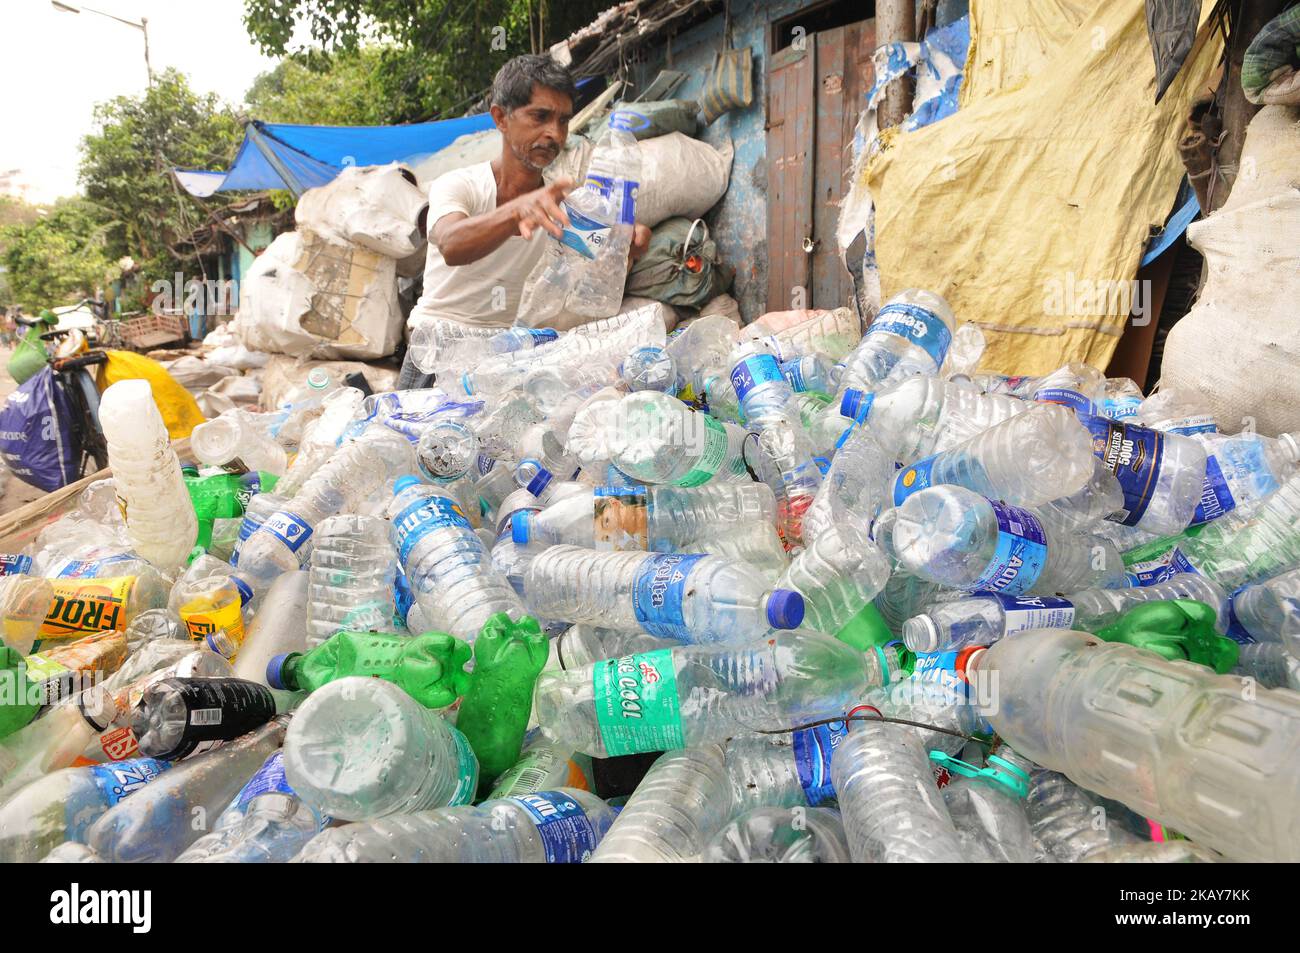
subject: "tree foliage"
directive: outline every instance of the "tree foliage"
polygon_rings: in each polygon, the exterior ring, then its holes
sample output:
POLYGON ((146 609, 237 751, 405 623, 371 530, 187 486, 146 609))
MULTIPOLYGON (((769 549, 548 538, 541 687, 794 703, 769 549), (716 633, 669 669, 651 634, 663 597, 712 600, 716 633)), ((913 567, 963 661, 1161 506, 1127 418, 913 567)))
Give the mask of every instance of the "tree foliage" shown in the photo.
POLYGON ((371 77, 376 90, 382 123, 395 123, 462 116, 477 100, 502 64, 513 55, 543 50, 586 24, 610 4, 608 0, 571 0, 555 5, 540 0, 376 0, 245 0, 245 25, 254 40, 268 56, 287 53, 296 23, 307 23, 314 47, 296 51, 310 59, 323 55, 331 59, 363 51, 376 57, 371 77))
MULTIPOLYGON (((170 172, 170 168, 201 169, 223 168, 230 162, 243 133, 237 115, 214 94, 199 94, 191 90, 184 75, 171 68, 156 76, 153 86, 143 96, 120 96, 95 107, 95 131, 82 138, 80 178, 86 197, 104 213, 110 257, 133 256, 144 268, 146 275, 169 275, 193 257, 194 249, 186 243, 196 228, 208 222, 208 212, 179 186, 170 172)), ((209 201, 209 205, 229 201, 219 196, 209 201)))
POLYGON ((102 213, 84 198, 62 198, 52 206, 40 210, 28 221, 19 221, 0 227, 0 238, 10 301, 0 303, 18 303, 31 313, 43 308, 74 302, 91 295, 113 275, 115 266, 107 248, 106 231, 102 213))
POLYGON ((275 68, 256 77, 245 96, 247 111, 251 117, 265 122, 334 125, 379 125, 387 122, 388 110, 383 91, 375 76, 382 56, 379 49, 367 48, 332 54, 286 56, 275 68))

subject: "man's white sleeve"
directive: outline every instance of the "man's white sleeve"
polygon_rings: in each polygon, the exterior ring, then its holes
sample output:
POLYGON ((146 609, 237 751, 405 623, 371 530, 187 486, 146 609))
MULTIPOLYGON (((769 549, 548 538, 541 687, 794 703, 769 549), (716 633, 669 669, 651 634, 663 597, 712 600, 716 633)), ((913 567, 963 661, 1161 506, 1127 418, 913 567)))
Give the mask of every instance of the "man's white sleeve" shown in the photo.
POLYGON ((429 241, 433 241, 433 229, 437 222, 446 215, 457 211, 472 217, 475 213, 472 183, 463 170, 454 170, 438 177, 429 187, 429 210, 427 220, 429 241))

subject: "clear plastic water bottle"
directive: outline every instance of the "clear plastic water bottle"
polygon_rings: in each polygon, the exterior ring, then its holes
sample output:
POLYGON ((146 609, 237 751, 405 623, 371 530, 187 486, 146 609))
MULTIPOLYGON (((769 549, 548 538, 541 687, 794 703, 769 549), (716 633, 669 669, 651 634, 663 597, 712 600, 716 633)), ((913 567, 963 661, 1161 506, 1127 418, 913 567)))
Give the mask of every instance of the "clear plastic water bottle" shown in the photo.
POLYGON ((942 788, 942 794, 968 863, 1034 863, 1046 853, 1037 845, 1024 805, 1032 763, 1019 756, 1006 745, 999 745, 988 759, 986 768, 976 775, 961 773, 942 788))
POLYGON ((1080 413, 1077 417, 1091 433, 1094 453, 1118 479, 1124 492, 1124 506, 1113 518, 1126 525, 1159 535, 1172 535, 1182 532, 1190 523, 1201 497, 1206 474, 1206 452, 1194 439, 1080 413))
POLYGON ((100 401, 99 417, 106 443, 119 503, 125 516, 127 531, 134 549, 143 557, 162 569, 171 570, 181 565, 191 553, 198 531, 197 520, 175 452, 171 449, 169 435, 155 403, 149 382, 140 378, 116 382, 105 390, 100 401))
POLYGON ((0 740, 0 804, 22 786, 49 772, 71 766, 90 741, 111 724, 117 713, 117 707, 111 694, 101 685, 95 685, 73 697, 59 703, 24 727, 0 740))
POLYGON ((783 415, 768 425, 760 434, 753 460, 759 477, 772 488, 778 502, 778 531, 787 548, 793 550, 805 544, 803 524, 805 514, 810 509, 822 482, 822 472, 814 457, 812 442, 800 422, 783 415))
POLYGON ((281 863, 289 861, 324 827, 329 820, 297 796, 285 779, 282 752, 278 751, 269 757, 217 819, 211 832, 199 838, 176 859, 176 863, 281 863))
POLYGON ((1190 573, 1179 573, 1165 581, 1151 586, 1114 589, 1084 589, 1064 597, 1044 596, 1015 596, 991 593, 975 593, 968 597, 939 603, 904 622, 902 637, 907 648, 918 653, 945 651, 973 645, 988 645, 1015 632, 1041 628, 1073 628, 1084 631, 1095 631, 1113 623, 1133 606, 1150 601, 1189 599, 1203 602, 1214 608, 1220 619, 1220 631, 1228 631, 1228 598, 1222 587, 1204 577, 1190 573))
POLYGON ((743 429, 693 410, 680 401, 660 392, 646 391, 630 395, 620 405, 618 424, 623 437, 607 457, 619 470, 644 483, 697 486, 710 482, 752 482, 745 463, 744 449, 747 435, 743 429))
POLYGON ((1026 809, 1036 841, 1058 863, 1078 863, 1097 852, 1139 844, 1139 838, 1122 822, 1120 812, 1110 811, 1109 802, 1081 788, 1063 775, 1053 771, 1038 769, 1031 773, 1026 809))
POLYGON ((256 428, 249 419, 246 412, 237 409, 224 412, 219 416, 195 427, 191 434, 191 449, 199 462, 212 466, 223 466, 237 460, 241 461, 246 469, 271 473, 282 477, 288 469, 287 456, 283 448, 256 428))
POLYGON ((472 642, 489 616, 502 611, 517 620, 526 613, 511 584, 493 568, 489 554, 474 530, 459 501, 445 488, 421 484, 415 476, 399 478, 394 487, 395 495, 389 507, 390 536, 420 612, 435 628, 472 642))
POLYGON ((267 518, 280 511, 288 502, 289 498, 277 493, 264 491, 252 497, 247 504, 240 524, 234 549, 230 561, 232 566, 237 567, 244 544, 265 522, 267 518))
POLYGON ((105 765, 66 768, 43 775, 19 790, 0 807, 0 862, 35 863, 64 841, 83 842, 90 824, 123 799, 137 792, 172 766, 168 762, 150 758, 138 758, 105 765))
POLYGON ((1105 382, 1104 395, 1100 409, 1100 415, 1115 420, 1136 422, 1138 410, 1144 398, 1141 389, 1134 380, 1127 378, 1107 378, 1105 382))
POLYGON ((1178 544, 1181 555, 1195 570, 1214 579, 1226 588, 1231 589, 1271 576, 1300 564, 1300 474, 1289 478, 1248 517, 1235 521, 1232 514, 1211 522, 1198 536, 1181 539, 1178 544))
POLYGON ((885 382, 915 375, 936 375, 944 363, 957 323, 951 308, 940 295, 920 289, 908 289, 891 298, 877 313, 860 342, 844 360, 838 397, 848 388, 869 392, 876 390, 885 382))
POLYGON ((802 312, 803 320, 798 320, 773 332, 766 316, 740 330, 743 337, 764 337, 770 335, 783 361, 817 353, 833 361, 842 361, 861 341, 863 330, 861 322, 854 310, 846 307, 829 310, 802 312))
POLYGON ((833 528, 815 539, 795 557, 777 584, 778 588, 798 592, 804 601, 804 626, 828 634, 836 633, 880 592, 890 574, 890 562, 875 544, 865 539, 860 540, 833 528))
POLYGON ((293 861, 301 863, 580 863, 590 858, 614 821, 615 813, 603 800, 583 790, 561 788, 485 801, 477 806, 448 807, 341 826, 318 835, 293 861))
POLYGON ((512 326, 490 337, 487 343, 489 352, 496 354, 514 353, 521 351, 529 351, 555 342, 559 337, 559 332, 553 329, 512 326))
POLYGON ((1202 395, 1181 388, 1162 388, 1143 401, 1135 418, 1136 422, 1149 428, 1187 436, 1217 433, 1218 427, 1213 412, 1208 402, 1202 395))
POLYGON ((870 429, 865 427, 852 430, 841 447, 837 450, 813 502, 804 516, 803 535, 806 544, 833 528, 837 528, 847 537, 867 540, 882 506, 888 506, 888 491, 895 474, 894 461, 881 446, 870 429))
POLYGON ((832 364, 821 356, 816 354, 810 354, 802 357, 782 362, 780 366, 781 373, 796 393, 815 392, 828 395, 833 394, 837 388, 832 364))
POLYGON ((745 813, 729 823, 712 839, 703 852, 702 860, 707 863, 850 863, 847 840, 838 812, 825 808, 804 809, 797 812, 790 808, 762 807, 745 813))
POLYGON ((598 757, 674 749, 721 741, 743 730, 779 730, 841 715, 871 689, 890 681, 897 673, 897 656, 890 652, 865 654, 826 635, 805 632, 779 633, 761 642, 725 647, 689 646, 611 659, 568 672, 544 672, 538 680, 535 701, 539 724, 549 735, 578 751, 598 757))
POLYGON ((606 552, 562 545, 548 548, 532 560, 525 574, 524 589, 529 606, 546 618, 597 624, 618 628, 641 628, 654 635, 686 642, 735 642, 759 637, 770 628, 789 629, 799 626, 803 616, 803 598, 790 590, 770 589, 743 563, 733 563, 705 554, 654 554, 606 552))
POLYGON ((461 479, 476 470, 480 456, 478 439, 471 428, 465 423, 450 419, 437 422, 422 434, 416 445, 415 458, 420 472, 430 483, 449 483, 461 479))
POLYGON ((365 397, 361 390, 351 387, 343 387, 329 393, 322 402, 320 415, 305 428, 295 456, 286 473, 276 485, 276 491, 286 497, 292 497, 333 453, 357 416, 362 415, 365 397))
POLYGON ((411 330, 408 348, 411 360, 423 373, 435 375, 440 378, 472 367, 490 353, 501 353, 490 348, 489 342, 503 333, 498 327, 470 325, 454 321, 434 318, 417 323, 411 330))
POLYGON ((726 766, 732 785, 732 796, 737 812, 763 807, 834 806, 835 793, 831 780, 831 768, 834 752, 847 733, 847 724, 840 720, 787 734, 773 735, 742 734, 729 740, 725 748, 726 766))
POLYGON ((1105 399, 1106 381, 1104 374, 1090 365, 1073 361, 1037 380, 1029 395, 1032 400, 1060 404, 1080 413, 1089 414, 1100 414, 1105 399))
POLYGON ((1233 673, 1255 679, 1264 688, 1283 688, 1295 690, 1300 687, 1300 659, 1289 652, 1286 645, 1276 642, 1262 642, 1240 646, 1237 663, 1233 673))
POLYGON ((1255 584, 1249 585, 1234 593, 1231 600, 1232 620, 1255 640, 1261 642, 1275 642, 1280 640, 1293 653, 1300 649, 1300 569, 1296 569, 1255 584))
POLYGON ((131 726, 142 755, 174 761, 205 751, 242 736, 271 720, 276 714, 276 699, 265 685, 237 678, 187 678, 171 677, 150 684, 132 715, 131 726))
POLYGON ((1300 766, 1288 755, 1300 726, 1300 695, 1289 691, 1261 689, 1245 698, 1239 679, 1183 662, 1169 662, 1153 653, 1120 643, 1104 643, 1084 633, 1055 629, 1029 631, 1024 636, 1000 641, 971 661, 968 676, 998 680, 997 700, 984 709, 997 732, 1021 753, 1047 768, 1063 771, 1097 793, 1116 798, 1138 813, 1168 824, 1195 841, 1242 862, 1290 861, 1300 857, 1300 808, 1295 797, 1300 766))
POLYGON ((85 842, 103 861, 117 863, 170 863, 204 833, 204 825, 195 823, 195 818, 215 818, 284 739, 286 718, 280 716, 220 748, 200 754, 171 768, 132 796, 111 808, 88 829, 85 842))
POLYGON ((279 411, 284 420, 269 433, 277 439, 294 445, 301 440, 308 425, 322 414, 325 400, 333 393, 342 387, 341 381, 325 367, 316 366, 309 371, 303 384, 290 391, 287 398, 280 406, 279 411))
POLYGON ((386 485, 414 469, 413 450, 406 438, 382 426, 372 426, 354 440, 341 446, 283 509, 270 516, 239 548, 239 577, 259 597, 280 573, 300 568, 310 556, 313 533, 327 517, 340 513, 356 512, 363 501, 386 485))
POLYGON ((731 788, 725 767, 723 752, 715 743, 682 751, 670 751, 657 760, 635 790, 591 858, 592 863, 679 863, 695 859, 732 815, 731 788))
POLYGON ((619 366, 619 374, 628 391, 653 390, 673 394, 679 390, 680 379, 675 363, 666 348, 655 346, 638 347, 627 355, 619 366))
POLYGON ((1100 459, 1092 457, 1093 469, 1088 481, 1076 492, 1037 505, 1034 510, 1044 524, 1064 534, 1098 532, 1119 528, 1117 524, 1105 522, 1107 518, 1121 510, 1124 504, 1124 494, 1120 483, 1100 459))
POLYGON ((925 752, 918 740, 904 726, 868 721, 854 723, 832 760, 832 777, 853 862, 905 862, 958 863, 966 861, 961 843, 925 752))
POLYGON ((677 552, 717 531, 720 524, 731 524, 769 539, 776 520, 776 500, 766 484, 712 484, 689 488, 668 486, 600 487, 582 489, 539 510, 520 509, 510 518, 513 541, 521 545, 544 545, 567 544, 603 550, 677 552))
POLYGON ((894 556, 906 571, 944 586, 970 591, 983 590, 1018 595, 1075 591, 1092 587, 1114 588, 1126 584, 1122 559, 1112 544, 1098 537, 1082 538, 1063 537, 1044 527, 1032 512, 993 501, 958 486, 935 486, 912 495, 898 508, 891 539, 894 556))
POLYGON ((388 537, 389 525, 385 520, 376 517, 347 514, 329 518, 318 526, 310 567, 307 611, 308 647, 319 645, 339 631, 388 631, 394 612, 395 551, 388 537))
POLYGON ((735 346, 730 357, 730 379, 749 429, 761 431, 780 422, 793 420, 795 415, 788 410, 795 392, 782 373, 777 357, 767 348, 762 340, 742 340, 735 346))
POLYGON ((892 484, 892 503, 899 507, 911 495, 930 486, 945 484, 962 486, 981 495, 1020 507, 1032 507, 1079 492, 1093 476, 1094 460, 1089 432, 1080 426, 1073 413, 1057 405, 1041 405, 1003 421, 962 444, 922 459, 898 472, 892 484))
POLYGON ((313 692, 295 713, 284 743, 285 780, 304 801, 333 818, 363 820, 471 802, 478 783, 478 763, 465 737, 437 712, 422 707, 399 687, 383 680, 354 676, 333 681, 313 692))
POLYGON ((1237 435, 1203 434, 1194 438, 1207 449, 1206 473, 1201 496, 1194 513, 1191 524, 1196 525, 1218 518, 1230 510, 1247 517, 1286 480, 1297 473, 1300 462, 1300 442, 1291 434, 1282 434, 1276 439, 1252 433, 1244 433, 1237 435))

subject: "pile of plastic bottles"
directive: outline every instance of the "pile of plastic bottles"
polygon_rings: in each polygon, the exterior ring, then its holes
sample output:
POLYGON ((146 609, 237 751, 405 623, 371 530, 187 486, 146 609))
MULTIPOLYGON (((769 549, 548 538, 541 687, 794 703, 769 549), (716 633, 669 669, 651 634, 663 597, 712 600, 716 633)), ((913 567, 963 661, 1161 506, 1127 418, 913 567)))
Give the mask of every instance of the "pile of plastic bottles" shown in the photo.
POLYGON ((740 330, 723 317, 702 317, 668 335, 656 308, 631 311, 563 333, 430 325, 417 344, 435 387, 366 395, 318 372, 275 413, 229 412, 195 430, 186 466, 171 447, 145 381, 122 381, 103 394, 102 416, 113 471, 23 551, 0 556, 4 649, 0 688, 0 859, 89 862, 1080 861, 1300 860, 1300 468, 1300 445, 1214 421, 1195 394, 1154 393, 1075 363, 1039 379, 975 374, 983 339, 933 293, 911 289, 886 303, 865 331, 849 310, 795 313, 740 330))

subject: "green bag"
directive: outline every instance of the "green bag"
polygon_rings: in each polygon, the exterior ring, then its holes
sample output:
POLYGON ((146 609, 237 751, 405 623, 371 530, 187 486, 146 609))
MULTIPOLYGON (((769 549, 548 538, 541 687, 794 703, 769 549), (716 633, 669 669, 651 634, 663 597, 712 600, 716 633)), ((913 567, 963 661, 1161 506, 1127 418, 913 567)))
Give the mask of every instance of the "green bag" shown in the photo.
POLYGON ((613 110, 629 119, 633 135, 638 141, 664 135, 673 132, 681 132, 694 138, 698 129, 699 104, 693 100, 668 99, 646 102, 619 102, 613 110))
POLYGON ((716 54, 711 74, 701 96, 702 119, 706 125, 710 124, 722 114, 734 109, 747 107, 753 102, 752 68, 752 53, 749 47, 739 49, 727 49, 716 54))
POLYGON ((671 217, 653 229, 647 252, 634 264, 628 276, 625 293, 630 296, 647 297, 675 307, 699 308, 731 286, 735 269, 721 263, 715 243, 709 236, 707 227, 701 219, 691 220, 684 217, 671 217))

